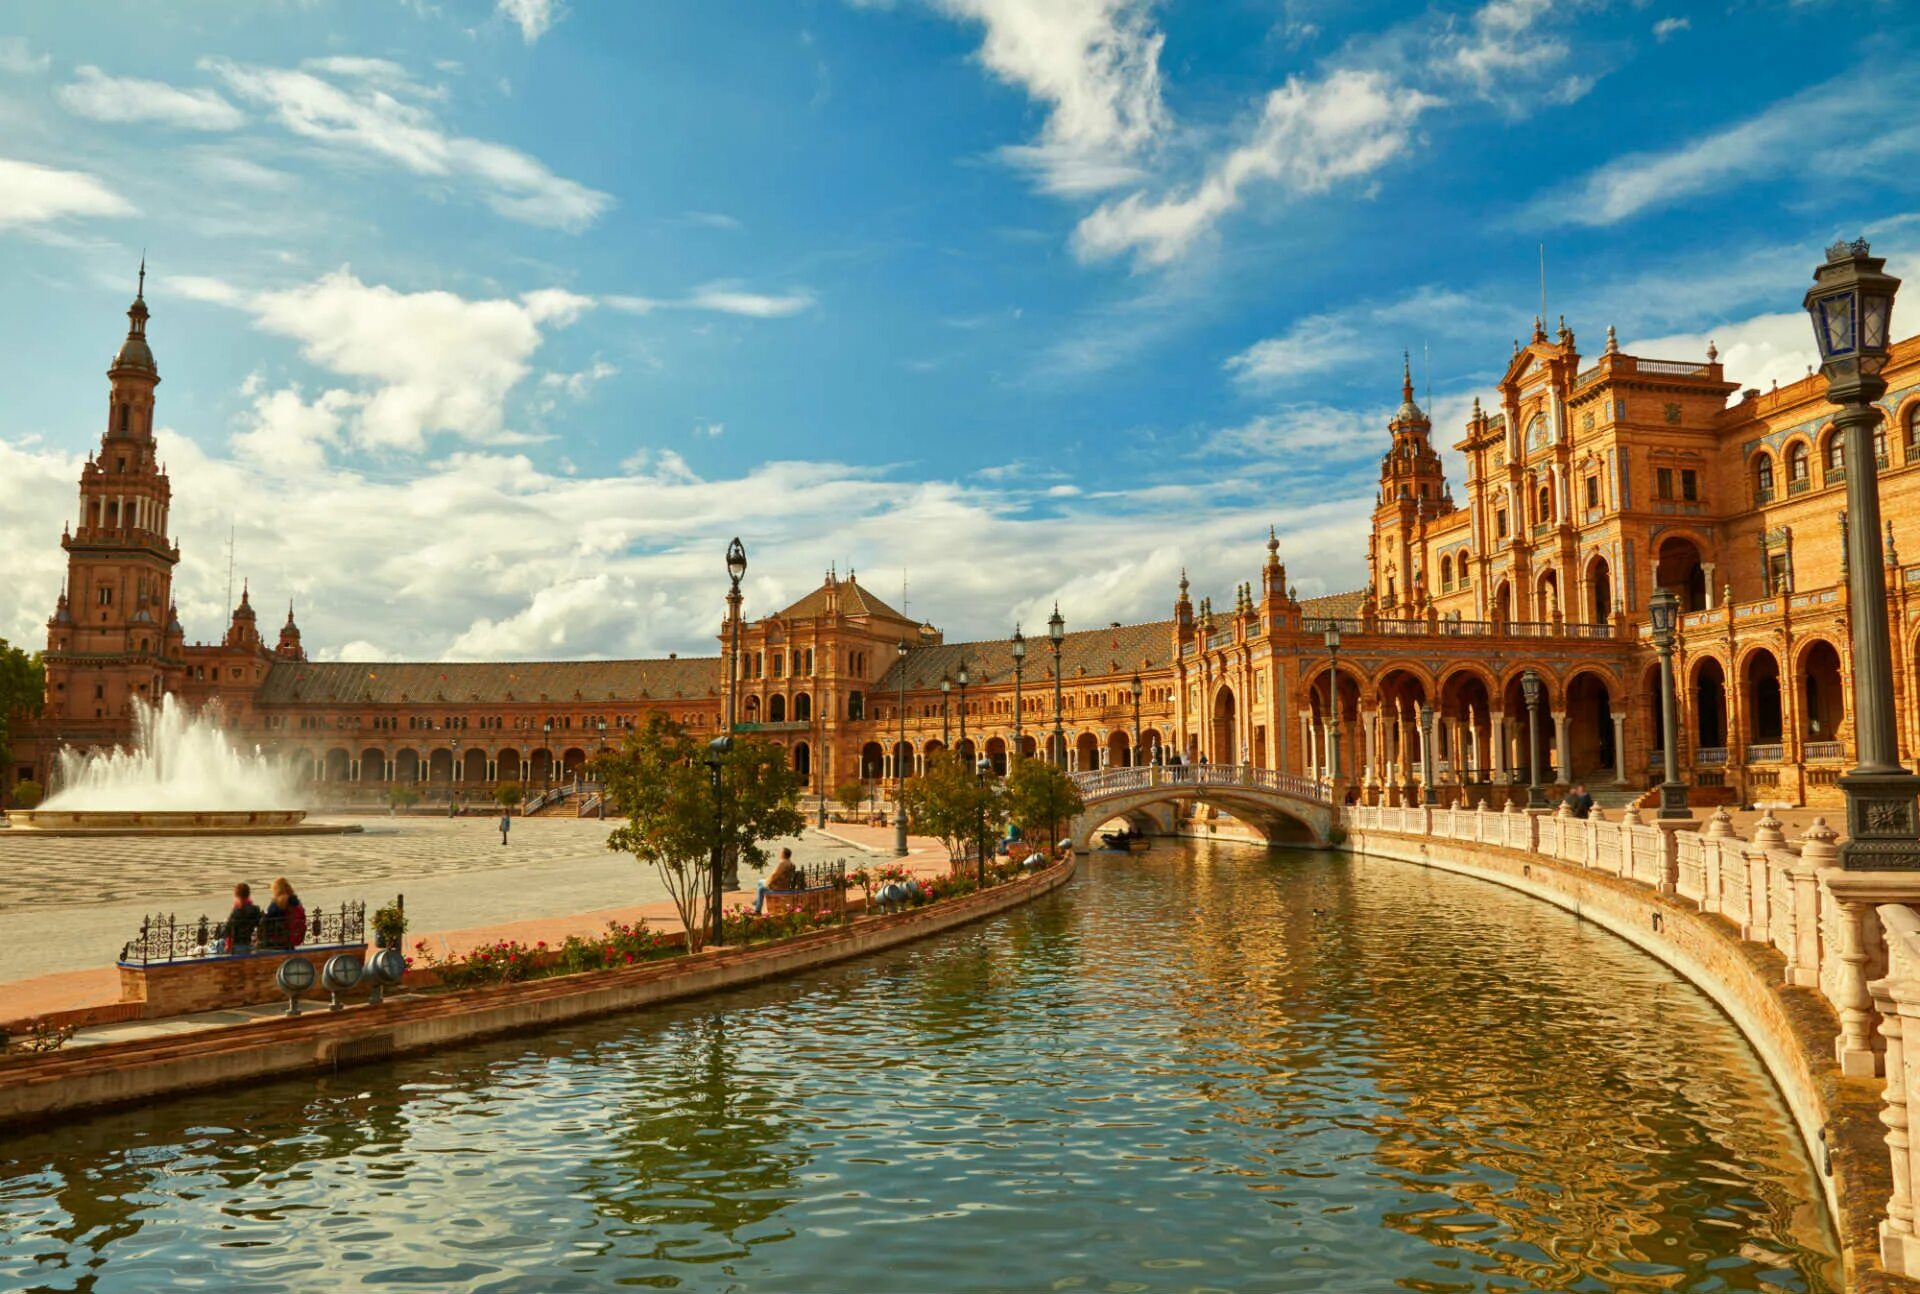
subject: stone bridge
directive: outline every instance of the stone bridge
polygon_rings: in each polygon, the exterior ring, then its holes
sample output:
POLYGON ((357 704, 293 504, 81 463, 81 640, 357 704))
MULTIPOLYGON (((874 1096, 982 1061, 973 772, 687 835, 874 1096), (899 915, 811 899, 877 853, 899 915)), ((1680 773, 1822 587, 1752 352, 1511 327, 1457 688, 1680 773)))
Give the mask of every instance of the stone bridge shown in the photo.
POLYGON ((1330 787, 1325 782, 1247 765, 1200 764, 1111 768, 1072 774, 1087 807, 1069 826, 1069 835, 1077 849, 1091 848, 1096 831, 1117 818, 1142 831, 1171 834, 1180 802, 1201 801, 1224 809, 1265 835, 1272 844, 1326 845, 1336 818, 1330 787))

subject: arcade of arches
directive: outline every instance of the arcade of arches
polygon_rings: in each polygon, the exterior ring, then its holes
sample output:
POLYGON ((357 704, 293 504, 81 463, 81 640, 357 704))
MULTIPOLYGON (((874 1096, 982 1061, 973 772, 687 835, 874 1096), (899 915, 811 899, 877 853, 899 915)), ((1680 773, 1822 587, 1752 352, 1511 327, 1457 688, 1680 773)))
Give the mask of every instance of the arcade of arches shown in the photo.
MULTIPOLYGON (((135 703, 173 692, 192 704, 218 702, 233 733, 350 798, 410 783, 429 795, 570 782, 652 712, 714 735, 728 722, 778 743, 812 788, 869 782, 878 795, 946 749, 1002 770, 1022 754, 1089 770, 1172 760, 1237 764, 1334 780, 1350 798, 1398 799, 1435 785, 1499 803, 1539 780, 1637 792, 1653 783, 1660 763, 1659 675, 1646 624, 1649 596, 1667 588, 1684 607, 1675 662, 1681 765, 1698 801, 1833 803, 1854 735, 1847 596, 1836 521, 1845 499, 1822 385, 1816 380, 1744 393, 1718 361, 1582 353, 1570 327, 1537 328, 1454 437, 1471 470, 1457 499, 1405 372, 1401 405, 1385 427, 1364 588, 1303 597, 1271 536, 1246 552, 1248 579, 1217 599, 1194 596, 1183 574, 1162 619, 1037 636, 1016 656, 1010 635, 959 643, 881 599, 852 571, 828 570, 812 590, 776 610, 727 605, 713 654, 645 660, 406 663, 310 660, 291 606, 277 635, 261 628, 247 587, 217 641, 190 643, 172 603, 169 481, 151 439, 158 371, 139 298, 110 373, 110 414, 68 531, 66 591, 48 587, 45 714, 17 727, 6 781, 48 780, 55 750, 126 744, 135 703), (1530 711, 1523 681, 1530 670, 1541 681, 1540 705, 1530 711)), ((1898 557, 1904 519, 1920 514, 1920 338, 1895 346, 1885 423, 1875 441, 1890 532, 1885 542, 1903 751, 1920 751, 1920 568, 1898 557)))

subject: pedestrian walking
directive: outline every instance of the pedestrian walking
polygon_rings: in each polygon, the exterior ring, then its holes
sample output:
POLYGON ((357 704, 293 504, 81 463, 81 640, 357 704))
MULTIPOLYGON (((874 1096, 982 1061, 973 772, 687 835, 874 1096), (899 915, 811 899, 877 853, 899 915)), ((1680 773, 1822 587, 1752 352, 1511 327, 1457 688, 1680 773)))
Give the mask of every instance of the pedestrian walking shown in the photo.
POLYGON ((506 813, 500 818, 499 827, 501 838, 501 845, 506 846, 509 842, 509 835, 512 821, 510 813, 506 813))

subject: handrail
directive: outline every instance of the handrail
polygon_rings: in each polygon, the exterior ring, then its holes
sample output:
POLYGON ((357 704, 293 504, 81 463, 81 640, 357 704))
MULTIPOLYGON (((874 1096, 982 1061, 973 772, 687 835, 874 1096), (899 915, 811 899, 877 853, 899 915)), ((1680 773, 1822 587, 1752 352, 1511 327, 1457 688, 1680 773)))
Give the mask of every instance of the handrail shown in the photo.
POLYGON ((1293 774, 1242 764, 1157 764, 1083 771, 1070 774, 1085 798, 1098 798, 1154 788, 1243 788, 1263 790, 1296 799, 1323 804, 1332 803, 1331 788, 1324 782, 1293 774))

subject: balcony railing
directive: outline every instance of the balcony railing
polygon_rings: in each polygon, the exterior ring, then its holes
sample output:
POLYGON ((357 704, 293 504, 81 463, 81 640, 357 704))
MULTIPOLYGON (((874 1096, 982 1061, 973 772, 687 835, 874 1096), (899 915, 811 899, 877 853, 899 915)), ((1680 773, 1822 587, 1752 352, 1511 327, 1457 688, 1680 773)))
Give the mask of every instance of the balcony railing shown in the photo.
POLYGON ((1343 634, 1368 634, 1409 637, 1451 637, 1500 636, 1530 638, 1567 638, 1609 640, 1615 636, 1610 623, 1553 622, 1537 621, 1441 620, 1430 622, 1424 619, 1376 619, 1370 622, 1356 618, 1307 618, 1302 620, 1302 632, 1322 635, 1329 627, 1337 624, 1343 634))
POLYGON ((1700 747, 1696 749, 1694 762, 1700 766, 1722 766, 1728 763, 1728 748, 1723 747, 1700 747))
POLYGON ((1778 763, 1784 760, 1784 750, 1782 744, 1773 743, 1769 744, 1750 744, 1746 750, 1746 760, 1747 764, 1764 763, 1778 763))
POLYGON ((1845 758, 1844 743, 1836 741, 1808 742, 1804 748, 1804 759, 1809 760, 1837 760, 1845 758))
POLYGON ((1773 487, 1755 487, 1753 501, 1755 507, 1763 506, 1772 502, 1776 496, 1773 487))
POLYGON ((1811 481, 1807 479, 1789 481, 1787 488, 1788 497, 1793 497, 1806 493, 1811 487, 1811 481))

